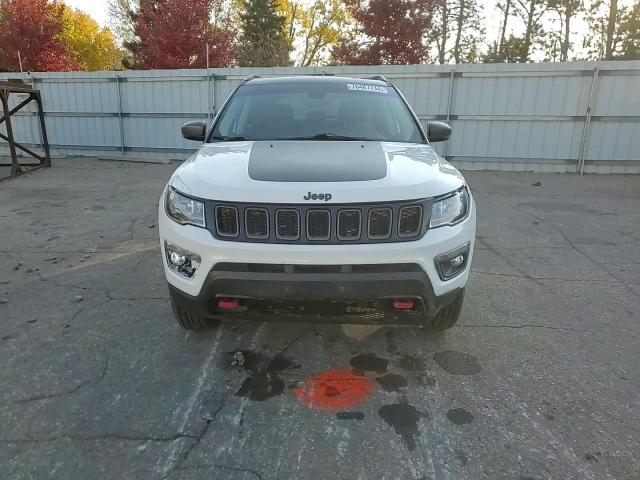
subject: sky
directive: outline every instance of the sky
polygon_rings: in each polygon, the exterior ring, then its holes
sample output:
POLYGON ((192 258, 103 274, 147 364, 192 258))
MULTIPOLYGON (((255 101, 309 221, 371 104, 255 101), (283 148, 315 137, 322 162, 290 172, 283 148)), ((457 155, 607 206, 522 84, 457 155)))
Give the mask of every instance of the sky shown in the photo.
POLYGON ((108 22, 108 6, 106 0, 63 0, 62 2, 71 7, 82 10, 87 13, 102 26, 107 26, 108 22))

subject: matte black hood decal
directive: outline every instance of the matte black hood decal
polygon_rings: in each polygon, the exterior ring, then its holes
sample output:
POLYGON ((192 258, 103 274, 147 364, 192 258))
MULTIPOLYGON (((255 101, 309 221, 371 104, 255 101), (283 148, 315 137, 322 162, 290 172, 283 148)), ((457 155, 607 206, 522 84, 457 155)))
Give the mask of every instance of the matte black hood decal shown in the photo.
POLYGON ((387 175, 387 166, 386 155, 379 142, 325 141, 264 141, 254 143, 250 155, 248 167, 249 176, 254 180, 284 182, 333 182, 366 181, 382 179, 387 175))

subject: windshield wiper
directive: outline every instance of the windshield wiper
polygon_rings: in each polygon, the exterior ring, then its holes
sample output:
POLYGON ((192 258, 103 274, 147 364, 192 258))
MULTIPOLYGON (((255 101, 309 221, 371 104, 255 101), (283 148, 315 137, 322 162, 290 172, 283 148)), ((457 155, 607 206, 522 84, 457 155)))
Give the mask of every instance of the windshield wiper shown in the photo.
POLYGON ((311 136, 301 137, 297 137, 285 138, 281 140, 324 140, 347 141, 367 141, 372 139, 364 137, 358 137, 342 135, 327 132, 311 136))
POLYGON ((245 137, 241 136, 214 136, 210 139, 215 140, 228 142, 237 141, 244 141, 249 140, 245 137))

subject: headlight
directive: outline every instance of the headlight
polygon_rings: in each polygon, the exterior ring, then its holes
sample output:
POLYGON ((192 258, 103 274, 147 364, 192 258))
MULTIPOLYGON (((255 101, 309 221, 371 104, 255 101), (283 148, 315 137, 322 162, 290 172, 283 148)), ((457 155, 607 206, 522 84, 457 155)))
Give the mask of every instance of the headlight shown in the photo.
POLYGON ((189 224, 205 228, 204 206, 203 202, 187 197, 179 193, 169 186, 167 193, 166 200, 166 212, 170 217, 179 223, 184 224, 189 224))
POLYGON ((433 203, 430 225, 431 228, 447 225, 452 225, 464 219, 467 215, 469 211, 469 204, 470 198, 465 186, 447 197, 433 203))

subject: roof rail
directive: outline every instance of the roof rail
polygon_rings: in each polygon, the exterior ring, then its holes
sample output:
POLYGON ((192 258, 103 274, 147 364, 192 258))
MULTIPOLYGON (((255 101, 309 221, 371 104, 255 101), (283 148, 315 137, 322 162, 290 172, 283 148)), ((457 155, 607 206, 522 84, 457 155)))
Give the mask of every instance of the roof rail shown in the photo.
POLYGON ((391 85, 391 83, 385 76, 381 75, 374 75, 376 76, 368 77, 368 79, 373 80, 377 80, 385 82, 389 85, 391 85))
POLYGON ((241 83, 243 84, 249 82, 249 81, 257 78, 261 78, 262 77, 258 74, 252 74, 244 79, 241 83))

